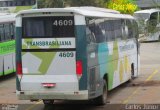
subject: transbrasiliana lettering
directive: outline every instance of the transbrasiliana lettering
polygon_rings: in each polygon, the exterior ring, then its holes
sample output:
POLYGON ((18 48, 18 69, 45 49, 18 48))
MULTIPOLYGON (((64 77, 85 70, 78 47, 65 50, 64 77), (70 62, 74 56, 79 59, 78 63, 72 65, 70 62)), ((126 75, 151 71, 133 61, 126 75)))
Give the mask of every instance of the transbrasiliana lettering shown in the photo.
POLYGON ((71 41, 28 41, 27 44, 29 46, 61 46, 63 45, 66 46, 64 45, 69 46, 71 45, 71 41))

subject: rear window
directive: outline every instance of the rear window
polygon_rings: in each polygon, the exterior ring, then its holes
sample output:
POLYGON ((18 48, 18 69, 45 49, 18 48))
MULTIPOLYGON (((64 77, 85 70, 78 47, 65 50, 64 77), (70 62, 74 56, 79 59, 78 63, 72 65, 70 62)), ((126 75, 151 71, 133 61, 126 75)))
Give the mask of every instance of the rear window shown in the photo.
POLYGON ((47 38, 45 37, 51 38, 68 37, 74 37, 74 17, 72 16, 56 16, 52 17, 31 17, 23 18, 23 22, 22 20, 23 26, 23 38, 47 38))

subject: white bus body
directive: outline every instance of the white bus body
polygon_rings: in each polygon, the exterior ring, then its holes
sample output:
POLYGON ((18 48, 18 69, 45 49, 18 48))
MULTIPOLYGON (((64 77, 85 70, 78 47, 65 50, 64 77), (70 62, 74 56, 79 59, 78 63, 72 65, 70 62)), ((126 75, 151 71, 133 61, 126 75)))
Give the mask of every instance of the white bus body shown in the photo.
POLYGON ((56 99, 67 100, 87 100, 96 98, 98 102, 96 103, 105 104, 106 102, 106 95, 107 91, 112 89, 125 82, 132 77, 138 77, 138 62, 139 52, 138 54, 137 30, 136 22, 132 16, 120 14, 116 11, 106 10, 98 8, 85 8, 74 7, 70 8, 38 9, 23 11, 18 14, 16 18, 16 48, 17 88, 17 94, 20 100, 44 100, 45 104, 56 99))

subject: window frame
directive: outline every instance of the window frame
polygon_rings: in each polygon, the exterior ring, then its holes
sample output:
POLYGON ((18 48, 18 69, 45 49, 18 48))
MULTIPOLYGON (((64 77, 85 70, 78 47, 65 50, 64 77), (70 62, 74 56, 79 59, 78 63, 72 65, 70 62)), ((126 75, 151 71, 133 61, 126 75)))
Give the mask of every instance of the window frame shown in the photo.
MULTIPOLYGON (((75 39, 75 21, 74 16, 39 16, 37 17, 23 17, 22 20, 22 38, 70 38, 74 37, 75 39), (52 24, 53 24, 53 22, 54 18, 58 17, 56 18, 62 18, 66 17, 67 19, 71 19, 73 21, 73 25, 71 25, 72 27, 71 26, 72 30, 72 34, 71 32, 72 35, 68 36, 62 36, 54 35, 54 34, 52 31, 52 35, 48 36, 44 35, 45 36, 39 36, 27 35, 23 34, 25 33, 25 19, 27 22, 27 19, 31 19, 31 20, 35 19, 39 19, 42 18, 40 19, 44 20, 43 23, 45 22, 44 21, 46 20, 43 19, 48 19, 49 19, 52 24)), ((53 25, 51 25, 52 27, 51 31, 52 30, 53 31, 54 27, 53 29, 53 25)), ((46 30, 45 26, 44 27, 44 31, 46 31, 46 30)), ((67 27, 68 26, 64 27, 62 27, 66 29, 67 27)), ((69 32, 65 30, 67 34, 69 32)), ((46 23, 44 24, 42 24, 45 25, 46 23)))

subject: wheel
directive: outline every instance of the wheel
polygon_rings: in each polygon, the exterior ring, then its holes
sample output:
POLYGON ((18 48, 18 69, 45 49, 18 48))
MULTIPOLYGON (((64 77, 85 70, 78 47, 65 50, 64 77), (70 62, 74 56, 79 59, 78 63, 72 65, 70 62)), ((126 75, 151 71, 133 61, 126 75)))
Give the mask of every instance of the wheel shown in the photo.
POLYGON ((50 105, 54 104, 54 100, 43 100, 43 103, 46 105, 50 105))
POLYGON ((102 95, 96 98, 95 101, 96 105, 105 105, 107 102, 107 84, 105 80, 102 82, 104 83, 103 86, 103 91, 102 95))

